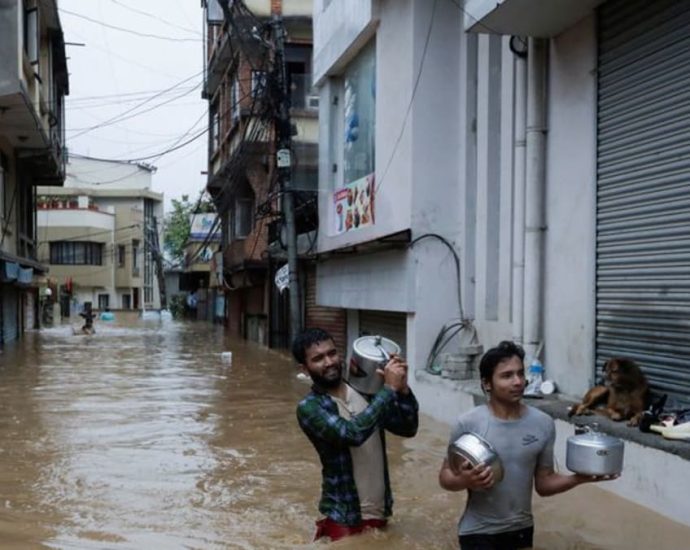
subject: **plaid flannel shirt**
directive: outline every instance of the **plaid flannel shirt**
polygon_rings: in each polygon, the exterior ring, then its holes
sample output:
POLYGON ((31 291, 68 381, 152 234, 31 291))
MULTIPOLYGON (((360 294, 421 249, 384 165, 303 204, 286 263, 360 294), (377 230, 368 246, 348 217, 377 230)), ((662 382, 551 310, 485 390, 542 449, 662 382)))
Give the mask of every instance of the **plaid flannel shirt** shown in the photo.
POLYGON ((407 395, 397 394, 390 388, 384 387, 373 397, 365 410, 348 420, 340 417, 335 401, 325 392, 314 385, 311 392, 297 405, 297 416, 300 426, 315 447, 322 464, 322 493, 319 505, 320 512, 338 523, 350 526, 357 525, 362 521, 358 494, 354 478, 350 447, 362 445, 374 432, 379 431, 383 446, 385 492, 385 517, 391 516, 393 503, 389 479, 384 430, 403 437, 415 436, 418 425, 418 403, 411 391, 407 395))

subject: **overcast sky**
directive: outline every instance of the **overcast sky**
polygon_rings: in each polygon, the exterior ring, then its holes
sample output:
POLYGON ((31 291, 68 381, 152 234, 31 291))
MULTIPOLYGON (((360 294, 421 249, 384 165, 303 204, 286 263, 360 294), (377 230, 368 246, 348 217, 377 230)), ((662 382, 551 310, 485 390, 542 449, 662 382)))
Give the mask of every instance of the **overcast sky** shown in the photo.
POLYGON ((194 140, 207 126, 207 102, 200 98, 203 77, 202 14, 199 0, 59 0, 59 6, 65 41, 69 43, 84 43, 84 47, 67 45, 70 93, 66 102, 67 144, 71 153, 113 159, 133 159, 157 154, 177 146, 182 147, 161 157, 143 161, 154 164, 158 169, 153 178, 154 190, 165 194, 166 212, 172 199, 187 193, 195 201, 205 184, 206 176, 201 174, 207 167, 207 138, 205 133, 194 140))

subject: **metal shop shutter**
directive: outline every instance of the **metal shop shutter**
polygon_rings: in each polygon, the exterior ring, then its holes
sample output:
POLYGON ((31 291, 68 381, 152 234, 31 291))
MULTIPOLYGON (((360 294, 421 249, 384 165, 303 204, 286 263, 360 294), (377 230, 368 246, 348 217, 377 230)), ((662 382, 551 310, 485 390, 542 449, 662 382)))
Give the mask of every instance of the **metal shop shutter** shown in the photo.
POLYGON ((596 308, 596 358, 598 371, 609 357, 624 355, 639 361, 655 391, 669 394, 681 404, 690 404, 690 232, 690 31, 690 3, 671 0, 612 0, 602 6, 599 16, 596 308))
POLYGON ((381 311, 369 310, 359 310, 359 331, 360 335, 380 335, 391 339, 400 345, 404 356, 406 353, 406 334, 407 316, 405 313, 381 311))
POLYGON ((340 308, 320 306, 316 305, 316 270, 315 266, 309 266, 304 271, 306 278, 306 286, 304 298, 305 306, 305 327, 319 327, 325 329, 332 335, 337 348, 343 356, 347 356, 347 315, 346 310, 340 308))
POLYGON ((18 330, 19 314, 19 301, 18 296, 19 292, 9 285, 3 285, 2 290, 2 339, 3 343, 8 343, 17 340, 19 332, 18 330))

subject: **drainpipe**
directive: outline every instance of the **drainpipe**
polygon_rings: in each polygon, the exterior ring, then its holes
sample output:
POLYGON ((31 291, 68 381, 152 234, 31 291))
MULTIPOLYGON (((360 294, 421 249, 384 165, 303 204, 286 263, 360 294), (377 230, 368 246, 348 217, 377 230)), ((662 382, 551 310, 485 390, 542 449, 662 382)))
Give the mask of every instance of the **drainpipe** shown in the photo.
POLYGON ((512 276, 513 280, 512 307, 513 340, 521 344, 524 342, 524 281, 525 259, 525 191, 526 175, 525 171, 526 157, 526 126, 527 66, 526 58, 515 56, 514 111, 515 115, 514 126, 514 164, 513 168, 514 182, 513 251, 512 276))
POLYGON ((548 41, 544 39, 529 38, 527 73, 527 109, 526 154, 525 215, 525 257, 524 280, 524 343, 530 353, 534 354, 543 338, 542 326, 543 310, 543 269, 545 218, 544 206, 545 184, 546 118, 546 97, 548 41))

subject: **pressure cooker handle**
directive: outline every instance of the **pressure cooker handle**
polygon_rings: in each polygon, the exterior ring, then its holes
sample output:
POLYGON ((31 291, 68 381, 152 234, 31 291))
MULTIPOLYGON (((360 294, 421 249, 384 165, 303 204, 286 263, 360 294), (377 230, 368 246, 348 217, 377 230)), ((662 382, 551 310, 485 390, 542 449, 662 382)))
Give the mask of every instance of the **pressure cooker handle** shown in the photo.
POLYGON ((575 425, 575 434, 578 435, 586 433, 592 433, 594 434, 599 432, 599 422, 592 422, 591 425, 581 424, 583 425, 575 425))
POLYGON ((383 358, 383 362, 387 363, 390 359, 390 355, 385 349, 382 344, 382 337, 380 336, 376 336, 374 341, 374 345, 378 348, 381 353, 383 358))

